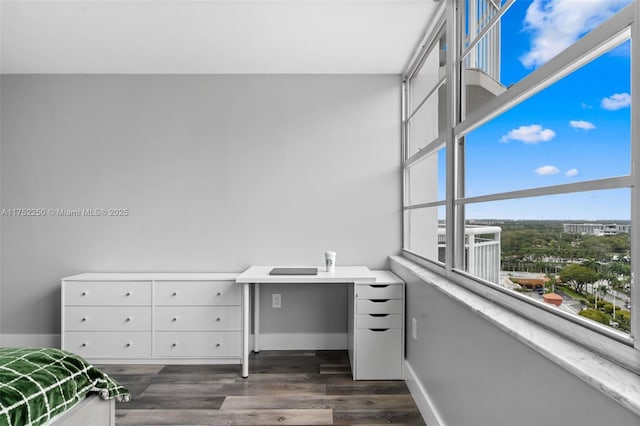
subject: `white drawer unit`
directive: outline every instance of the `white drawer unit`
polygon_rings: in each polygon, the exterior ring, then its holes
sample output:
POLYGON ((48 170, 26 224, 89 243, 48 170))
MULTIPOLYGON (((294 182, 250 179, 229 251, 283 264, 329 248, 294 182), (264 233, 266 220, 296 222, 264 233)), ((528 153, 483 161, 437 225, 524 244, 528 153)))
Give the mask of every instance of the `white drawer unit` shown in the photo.
POLYGON ((71 331, 151 331, 151 306, 126 306, 122 307, 110 306, 67 306, 65 310, 65 329, 71 331))
POLYGON ((151 306, 151 282, 113 281, 74 281, 66 283, 64 295, 64 305, 96 306, 151 306))
POLYGON ((148 332, 67 332, 65 335, 65 341, 63 349, 76 353, 90 359, 100 360, 114 358, 151 358, 151 334, 148 332))
POLYGON ((155 305, 169 305, 173 306, 180 305, 192 306, 205 305, 213 305, 217 306, 226 305, 241 305, 241 288, 232 281, 226 281, 218 282, 214 281, 202 282, 181 282, 173 281, 171 282, 158 282, 154 288, 155 305))
POLYGON ((156 336, 155 345, 155 352, 158 356, 165 357, 177 357, 181 358, 192 357, 240 357, 241 353, 241 337, 240 333, 234 332, 158 332, 156 336))
POLYGON ((241 331, 241 310, 240 306, 212 306, 208 307, 202 306, 157 306, 155 309, 155 330, 160 331, 241 331))
POLYGON ((62 348, 82 355, 91 361, 103 363, 240 363, 242 346, 242 301, 240 289, 234 282, 236 274, 208 273, 88 273, 62 278, 62 348))
POLYGON ((399 380, 403 378, 404 345, 404 282, 390 271, 372 271, 376 277, 376 282, 372 284, 355 284, 353 289, 354 299, 354 312, 353 341, 351 361, 354 380, 399 380))

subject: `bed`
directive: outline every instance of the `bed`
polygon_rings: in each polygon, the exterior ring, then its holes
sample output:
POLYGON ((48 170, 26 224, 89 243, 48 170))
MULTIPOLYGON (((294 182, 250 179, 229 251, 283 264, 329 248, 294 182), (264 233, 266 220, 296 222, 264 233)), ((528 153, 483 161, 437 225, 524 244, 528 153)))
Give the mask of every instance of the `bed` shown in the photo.
POLYGON ((0 426, 83 425, 109 425, 114 423, 115 415, 115 401, 128 401, 130 397, 129 391, 78 355, 63 350, 47 348, 0 348, 0 426))

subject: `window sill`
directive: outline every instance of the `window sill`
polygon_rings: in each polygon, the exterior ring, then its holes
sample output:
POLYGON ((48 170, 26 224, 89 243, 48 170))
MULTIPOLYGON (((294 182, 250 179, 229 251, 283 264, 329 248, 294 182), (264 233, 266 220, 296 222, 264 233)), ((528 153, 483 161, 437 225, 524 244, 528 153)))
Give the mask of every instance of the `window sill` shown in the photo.
MULTIPOLYGON (((496 303, 492 289, 476 283, 481 289, 482 295, 475 293, 443 276, 400 256, 390 256, 391 270, 403 268, 451 298, 464 305, 474 312, 521 342, 611 398, 640 416, 640 375, 611 361, 580 344, 568 340, 561 335, 548 329, 516 312, 513 305, 508 309, 496 303)), ((629 347, 625 347, 636 361, 640 360, 640 351, 629 347)), ((623 345, 612 340, 610 350, 623 345)), ((590 330, 584 329, 583 334, 589 339, 590 330)), ((559 317, 560 321, 568 322, 559 317)))

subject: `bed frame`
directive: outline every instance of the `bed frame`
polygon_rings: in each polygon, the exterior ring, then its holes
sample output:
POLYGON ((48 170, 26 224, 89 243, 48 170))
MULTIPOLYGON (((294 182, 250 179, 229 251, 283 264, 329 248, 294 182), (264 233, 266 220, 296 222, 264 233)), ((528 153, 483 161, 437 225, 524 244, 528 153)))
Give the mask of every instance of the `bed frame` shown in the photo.
POLYGON ((103 400, 97 395, 91 395, 70 409, 51 420, 46 426, 115 426, 115 399, 103 400))

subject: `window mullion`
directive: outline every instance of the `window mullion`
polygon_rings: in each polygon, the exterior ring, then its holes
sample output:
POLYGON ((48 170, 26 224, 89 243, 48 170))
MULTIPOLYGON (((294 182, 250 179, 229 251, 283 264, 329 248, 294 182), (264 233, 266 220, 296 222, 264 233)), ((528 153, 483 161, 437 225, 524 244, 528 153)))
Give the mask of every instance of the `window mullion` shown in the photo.
MULTIPOLYGON (((638 280, 640 272, 640 178, 637 169, 640 165, 640 120, 640 92, 638 88, 638 81, 632 78, 631 83, 631 169, 632 179, 634 184, 631 190, 631 262, 632 274, 631 297, 632 310, 631 323, 631 335, 634 339, 635 348, 640 349, 640 301, 640 284, 638 280)), ((640 68, 640 1, 636 0, 634 12, 634 21, 632 25, 631 46, 631 75, 637 75, 640 68)))

